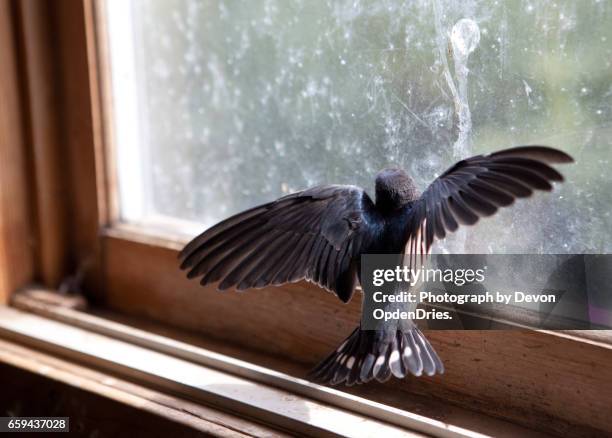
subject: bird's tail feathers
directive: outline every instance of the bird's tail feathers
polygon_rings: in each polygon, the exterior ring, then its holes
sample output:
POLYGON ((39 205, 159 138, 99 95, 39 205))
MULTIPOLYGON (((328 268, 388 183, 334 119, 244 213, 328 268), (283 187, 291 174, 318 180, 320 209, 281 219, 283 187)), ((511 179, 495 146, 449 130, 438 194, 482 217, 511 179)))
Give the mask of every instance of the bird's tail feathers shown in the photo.
POLYGON ((317 382, 334 385, 345 383, 349 385, 364 383, 374 379, 383 382, 388 380, 392 376, 403 378, 410 373, 416 376, 420 376, 424 373, 431 376, 437 373, 441 374, 445 371, 442 362, 436 352, 420 330, 415 326, 406 330, 379 331, 355 329, 347 339, 333 352, 310 372, 310 377, 317 382))

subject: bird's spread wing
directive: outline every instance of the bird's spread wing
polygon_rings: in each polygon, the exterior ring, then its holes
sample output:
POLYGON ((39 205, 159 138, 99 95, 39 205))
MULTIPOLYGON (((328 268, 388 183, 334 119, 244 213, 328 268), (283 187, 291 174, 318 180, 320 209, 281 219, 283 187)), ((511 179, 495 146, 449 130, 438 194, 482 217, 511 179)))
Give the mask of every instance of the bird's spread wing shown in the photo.
POLYGON ((516 198, 528 197, 536 190, 550 191, 552 187, 551 182, 563 181, 563 176, 549 165, 553 164, 573 162, 572 158, 563 152, 545 146, 523 146, 508 149, 486 155, 480 155, 460 161, 446 171, 429 186, 415 203, 408 221, 407 231, 408 241, 405 252, 409 257, 411 265, 416 263, 416 258, 428 253, 435 238, 442 239, 447 233, 455 231, 461 224, 468 225, 475 224, 479 218, 493 215, 499 208, 511 205, 516 198))
POLYGON ((218 289, 223 290, 234 287, 239 290, 275 285, 306 279, 336 293, 342 301, 349 301, 355 286, 357 256, 371 233, 369 211, 372 207, 372 202, 366 193, 358 187, 341 185, 330 185, 317 187, 295 193, 238 214, 212 227, 191 241, 179 254, 182 269, 189 269, 188 278, 201 277, 201 285, 218 282, 218 289))

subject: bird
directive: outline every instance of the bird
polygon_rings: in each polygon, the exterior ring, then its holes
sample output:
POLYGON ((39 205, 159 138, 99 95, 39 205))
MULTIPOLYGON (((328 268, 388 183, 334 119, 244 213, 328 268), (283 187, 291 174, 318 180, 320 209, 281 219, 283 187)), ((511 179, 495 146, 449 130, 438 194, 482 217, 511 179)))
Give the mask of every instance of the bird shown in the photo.
MULTIPOLYGON (((463 226, 474 225, 481 218, 494 215, 500 208, 510 206, 516 199, 529 197, 536 191, 552 191, 554 182, 562 182, 565 178, 551 165, 574 162, 572 157, 561 150, 546 146, 530 145, 514 147, 475 156, 457 162, 436 178, 420 193, 415 182, 405 170, 396 167, 386 168, 376 175, 374 200, 362 188, 352 185, 321 185, 293 193, 234 215, 207 229, 188 243, 179 254, 180 268, 187 271, 187 278, 199 278, 202 285, 217 284, 217 290, 235 290, 255 289, 306 280, 334 294, 345 304, 350 301, 361 281, 361 256, 365 254, 402 254, 409 260, 430 253, 433 244, 463 226)), ((346 339, 311 371, 309 377, 318 383, 334 385, 362 384, 374 380, 385 382, 393 376, 398 377, 444 374, 443 362, 416 324, 408 319, 401 327, 393 324, 366 331, 360 323, 346 339)))

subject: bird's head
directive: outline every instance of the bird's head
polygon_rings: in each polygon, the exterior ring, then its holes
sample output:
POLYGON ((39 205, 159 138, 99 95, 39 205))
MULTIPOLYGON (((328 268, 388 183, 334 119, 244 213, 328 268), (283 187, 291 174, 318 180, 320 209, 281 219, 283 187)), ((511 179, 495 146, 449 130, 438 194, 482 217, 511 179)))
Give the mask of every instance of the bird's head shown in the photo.
POLYGON ((377 174, 375 183, 376 197, 376 204, 380 209, 387 210, 393 210, 402 207, 418 198, 419 194, 413 179, 402 169, 398 168, 386 168, 377 174))

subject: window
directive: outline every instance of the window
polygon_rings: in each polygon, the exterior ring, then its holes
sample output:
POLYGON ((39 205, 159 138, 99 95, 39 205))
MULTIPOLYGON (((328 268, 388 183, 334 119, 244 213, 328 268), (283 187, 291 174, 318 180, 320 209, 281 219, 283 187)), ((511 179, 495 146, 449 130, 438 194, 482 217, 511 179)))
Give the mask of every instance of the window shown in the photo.
MULTIPOLYGON (((458 158, 517 144, 542 143, 556 146, 572 154, 580 164, 562 169, 569 182, 524 204, 537 218, 514 207, 441 244, 438 250, 480 253, 605 253, 610 251, 610 179, 607 174, 610 152, 611 6, 605 2, 485 2, 315 1, 178 1, 67 0, 59 3, 13 2, 15 14, 0 14, 0 20, 15 15, 21 64, 0 63, 0 71, 12 70, 6 96, 27 106, 26 121, 16 121, 0 107, 0 120, 24 125, 24 140, 12 131, 10 144, 33 143, 21 158, 34 175, 31 202, 19 211, 0 197, 0 213, 15 212, 11 227, 0 228, 0 244, 33 231, 35 245, 19 247, 25 277, 57 289, 61 279, 85 277, 81 287, 95 314, 211 346, 223 352, 301 377, 355 328, 361 310, 358 298, 347 305, 305 282, 241 294, 217 292, 186 280, 178 269, 177 252, 194 233, 239 210, 318 183, 355 183, 371 191, 375 172, 392 163, 406 168, 422 187, 458 158), (24 84, 15 78, 24 63, 24 84), (33 223, 29 225, 27 208, 34 210, 33 223)), ((532 428, 559 434, 611 432, 608 397, 600 392, 612 386, 609 333, 522 331, 432 331, 428 335, 448 369, 444 377, 413 379, 346 390, 395 407, 439 414, 442 420, 452 425, 463 408, 532 428)), ((0 287, 12 293, 26 281, 2 276, 7 269, 0 266, 0 287)), ((0 160, 0 181, 20 188, 20 175, 8 175, 0 160)), ((9 27, 0 26, 1 44, 9 27)))
MULTIPOLYGON (((302 2, 298 1, 208 2, 189 1, 131 2, 110 0, 101 11, 107 34, 102 61, 107 63, 112 110, 107 120, 115 145, 118 185, 119 227, 109 229, 106 241, 106 297, 111 307, 157 319, 302 362, 313 363, 355 326, 359 312, 358 299, 343 307, 308 283, 239 294, 229 293, 222 296, 183 280, 176 269, 175 252, 193 234, 233 213, 292 191, 322 183, 353 183, 372 191, 374 173, 391 163, 406 168, 422 186, 459 158, 518 144, 548 143, 571 153, 580 164, 563 169, 568 181, 548 196, 540 196, 453 237, 439 245, 439 251, 483 253, 569 253, 610 251, 610 179, 606 177, 610 146, 610 46, 609 5, 600 1, 578 6, 571 2, 542 3, 534 2, 449 4, 445 2, 302 2), (155 228, 154 236, 181 235, 179 241, 150 241, 137 236, 155 228)), ((516 402, 511 419, 529 424, 531 417, 522 414, 558 383, 534 363, 512 365, 532 341, 553 355, 560 338, 544 333, 430 333, 448 368, 444 380, 401 382, 407 387, 465 404, 464 393, 484 411, 519 390, 529 392, 530 405, 516 402), (504 362, 503 377, 492 371, 504 362)))
POLYGON ((440 2, 302 2, 298 1, 208 2, 184 0, 159 2, 107 1, 107 14, 122 220, 147 222, 161 217, 195 221, 206 227, 234 213, 292 191, 324 183, 356 184, 371 190, 375 173, 387 165, 398 165, 408 170, 422 187, 457 159, 518 144, 551 144, 572 154, 580 164, 563 170, 569 183, 559 186, 552 196, 539 196, 523 208, 508 209, 471 231, 464 248, 444 241, 441 250, 463 248, 472 253, 574 253, 610 251, 612 243, 605 232, 612 224, 606 205, 610 203, 611 182, 604 177, 608 167, 610 103, 609 75, 612 52, 606 2, 595 2, 579 9, 571 1, 548 4, 524 2, 451 6, 440 2))

